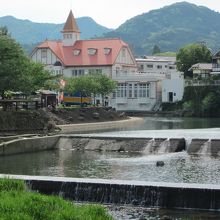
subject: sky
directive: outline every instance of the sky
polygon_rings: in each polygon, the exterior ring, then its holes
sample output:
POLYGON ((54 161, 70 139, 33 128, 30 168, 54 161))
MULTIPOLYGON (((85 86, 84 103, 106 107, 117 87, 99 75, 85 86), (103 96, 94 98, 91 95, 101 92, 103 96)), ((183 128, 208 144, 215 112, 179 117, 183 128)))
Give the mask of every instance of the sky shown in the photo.
MULTIPOLYGON (((26 19, 30 20, 34 22, 49 23, 64 23, 69 13, 70 9, 72 9, 75 18, 81 17, 88 16, 92 18, 99 24, 109 28, 116 28, 118 27, 127 20, 135 16, 149 11, 154 9, 158 9, 167 5, 172 4, 176 2, 181 2, 184 0, 0 0, 0 17, 8 15, 11 15, 19 19, 26 19)), ((188 2, 193 3, 197 5, 205 6, 215 11, 220 12, 220 4, 219 0, 187 0, 188 2)))

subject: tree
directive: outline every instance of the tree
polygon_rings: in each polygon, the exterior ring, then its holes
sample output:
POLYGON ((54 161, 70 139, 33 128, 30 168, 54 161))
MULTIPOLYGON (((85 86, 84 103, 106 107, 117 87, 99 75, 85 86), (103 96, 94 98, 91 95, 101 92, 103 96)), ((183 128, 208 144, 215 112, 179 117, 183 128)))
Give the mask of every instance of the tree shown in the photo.
POLYGON ((44 69, 43 65, 32 62, 25 54, 23 50, 20 45, 5 32, 0 35, 0 94, 3 99, 5 98, 5 91, 18 91, 27 93, 27 94, 37 90, 43 87, 46 81, 50 80, 54 78, 50 72, 45 70, 44 69))
POLYGON ((96 79, 99 85, 97 93, 101 95, 102 97, 102 104, 104 104, 104 98, 109 95, 109 94, 115 90, 117 85, 115 81, 114 81, 110 78, 107 76, 103 74, 97 74, 96 77, 96 79))
POLYGON ((180 49, 178 53, 177 54, 177 69, 182 72, 184 72, 185 77, 188 76, 192 76, 192 72, 190 75, 189 69, 191 68, 191 66, 197 63, 210 63, 212 59, 212 55, 209 49, 203 44, 190 44, 180 49))
POLYGON ((0 36, 6 35, 4 36, 8 35, 8 30, 6 26, 2 26, 4 27, 0 27, 0 36))
POLYGON ((161 53, 161 51, 158 45, 154 45, 152 52, 152 56, 153 55, 160 53, 161 53))
POLYGON ((116 83, 111 79, 105 75, 103 74, 96 74, 92 75, 86 75, 78 77, 72 78, 67 78, 66 80, 65 91, 72 94, 76 92, 79 92, 81 96, 81 105, 82 103, 82 97, 85 96, 93 96, 95 101, 96 94, 100 94, 102 97, 102 103, 104 103, 104 98, 116 88, 116 83))

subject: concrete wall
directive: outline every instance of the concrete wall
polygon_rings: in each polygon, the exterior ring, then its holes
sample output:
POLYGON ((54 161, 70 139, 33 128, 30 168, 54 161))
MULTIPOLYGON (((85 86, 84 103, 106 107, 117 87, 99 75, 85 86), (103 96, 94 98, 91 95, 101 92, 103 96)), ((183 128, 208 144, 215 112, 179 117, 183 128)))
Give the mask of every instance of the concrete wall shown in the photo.
POLYGON ((26 137, 9 141, 1 143, 0 146, 0 156, 3 155, 8 155, 21 153, 34 152, 45 150, 48 150, 57 148, 57 144, 59 139, 59 136, 47 136, 43 137, 36 137, 26 138, 26 137))
MULTIPOLYGON (((133 181, 106 180, 94 179, 86 179, 47 177, 7 175, 8 178, 19 179, 23 179, 31 190, 34 190, 46 194, 60 195, 71 200, 81 202, 89 202, 109 204, 118 204, 123 205, 127 204, 138 205, 144 207, 158 207, 171 209, 175 208, 203 210, 219 210, 220 206, 220 185, 213 185, 177 183, 165 183, 161 182, 155 183, 151 182, 133 181)), ((5 175, 0 175, 0 179, 6 177, 5 175)))

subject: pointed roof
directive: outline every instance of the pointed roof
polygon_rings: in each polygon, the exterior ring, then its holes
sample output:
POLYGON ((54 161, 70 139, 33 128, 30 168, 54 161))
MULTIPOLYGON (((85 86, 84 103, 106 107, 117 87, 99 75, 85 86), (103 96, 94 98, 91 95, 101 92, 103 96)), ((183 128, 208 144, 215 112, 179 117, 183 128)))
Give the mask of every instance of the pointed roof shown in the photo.
POLYGON ((80 32, 75 19, 73 15, 72 11, 71 9, 67 19, 63 29, 62 32, 76 32, 80 33, 80 32))

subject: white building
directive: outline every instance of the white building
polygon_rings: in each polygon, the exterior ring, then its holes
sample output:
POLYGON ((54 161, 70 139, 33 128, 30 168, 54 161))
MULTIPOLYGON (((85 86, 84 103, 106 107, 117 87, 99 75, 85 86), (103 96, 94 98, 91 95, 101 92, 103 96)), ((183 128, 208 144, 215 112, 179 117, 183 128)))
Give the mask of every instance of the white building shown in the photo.
POLYGON ((112 39, 102 39, 80 40, 80 32, 72 12, 71 10, 69 15, 62 31, 63 39, 59 41, 55 41, 47 40, 36 47, 33 51, 31 55, 32 60, 44 64, 46 69, 50 70, 56 74, 61 73, 68 77, 75 77, 86 74, 100 73, 105 74, 118 82, 118 86, 117 91, 107 97, 106 98, 107 103, 118 110, 129 111, 145 111, 152 110, 161 103, 162 97, 162 80, 170 76, 171 73, 176 72, 174 63, 169 60, 156 59, 152 57, 149 59, 135 59, 129 47, 125 42, 118 38, 112 39), (137 69, 137 64, 138 62, 139 72, 137 69))

